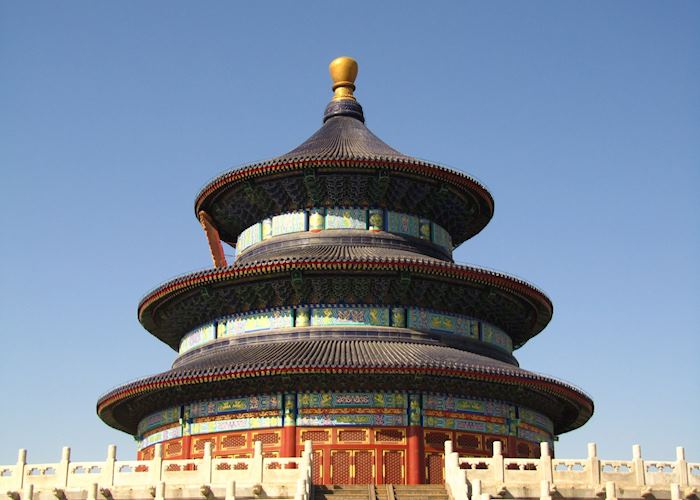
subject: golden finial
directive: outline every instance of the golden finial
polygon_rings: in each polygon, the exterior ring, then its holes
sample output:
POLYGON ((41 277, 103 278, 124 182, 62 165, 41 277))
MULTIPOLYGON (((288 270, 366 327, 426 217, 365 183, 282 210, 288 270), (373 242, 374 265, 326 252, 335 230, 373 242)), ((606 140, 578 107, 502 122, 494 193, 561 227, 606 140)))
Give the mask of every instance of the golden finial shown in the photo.
POLYGON ((358 64, 353 58, 344 56, 334 59, 329 66, 330 75, 334 83, 333 85, 334 95, 333 100, 355 100, 353 93, 355 89, 354 82, 357 76, 358 70, 358 64))

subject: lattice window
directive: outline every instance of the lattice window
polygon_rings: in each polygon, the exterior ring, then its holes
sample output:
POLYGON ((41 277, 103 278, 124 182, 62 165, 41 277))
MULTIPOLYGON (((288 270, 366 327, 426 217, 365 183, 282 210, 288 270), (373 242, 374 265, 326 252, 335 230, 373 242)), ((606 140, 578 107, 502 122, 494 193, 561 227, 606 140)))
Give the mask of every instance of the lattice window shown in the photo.
POLYGON ((203 452, 205 447, 205 443, 209 442, 210 444, 211 442, 211 450, 214 451, 216 447, 215 444, 215 438, 206 438, 204 439, 199 439, 194 442, 194 444, 193 448, 195 452, 203 452))
POLYGON ((404 434, 402 430, 387 429, 375 431, 375 440, 379 442, 402 442, 404 438, 404 434))
POLYGON ((445 441, 449 440, 450 436, 446 433, 438 432, 427 432, 425 438, 426 444, 430 445, 434 447, 443 447, 445 441))
POLYGON ((350 470, 351 460, 351 454, 347 451, 336 451, 331 453, 331 480, 333 484, 350 484, 351 482, 350 470))
POLYGON ((181 453, 182 451, 182 445, 181 441, 170 442, 166 447, 165 454, 167 456, 177 455, 181 453))
POLYGON ((280 437, 278 433, 260 433, 258 434, 254 434, 253 441, 261 441, 263 445, 273 445, 279 443, 280 437))
POLYGON ((246 435, 227 435, 222 437, 221 442, 221 447, 226 449, 231 448, 241 448, 246 446, 246 435))
POLYGON ((373 471, 374 461, 373 453, 369 451, 356 451, 354 455, 355 473, 355 484, 370 484, 374 483, 373 471))
POLYGON ((439 453, 429 453, 426 458, 426 466, 427 484, 441 484, 444 482, 443 473, 443 454, 439 453))
POLYGON ((530 457, 530 447, 525 443, 519 443, 517 447, 517 453, 518 457, 526 458, 530 457))
POLYGON ((152 460, 154 456, 154 447, 150 447, 141 451, 141 459, 144 460, 152 460))
POLYGON ((403 464, 403 458, 402 453, 395 451, 385 451, 383 456, 384 462, 384 482, 387 484, 402 484, 404 481, 402 472, 403 464))
POLYGON ((462 434, 457 437, 457 444, 459 448, 468 449, 480 449, 481 445, 479 438, 477 436, 465 434, 462 434))
POLYGON ((303 442, 309 440, 313 442, 328 442, 330 439, 330 434, 328 431, 318 430, 312 431, 303 431, 301 434, 301 441, 303 442))
POLYGON ((343 430, 338 432, 338 437, 339 441, 347 441, 362 442, 366 441, 366 437, 367 435, 366 431, 362 430, 343 430))

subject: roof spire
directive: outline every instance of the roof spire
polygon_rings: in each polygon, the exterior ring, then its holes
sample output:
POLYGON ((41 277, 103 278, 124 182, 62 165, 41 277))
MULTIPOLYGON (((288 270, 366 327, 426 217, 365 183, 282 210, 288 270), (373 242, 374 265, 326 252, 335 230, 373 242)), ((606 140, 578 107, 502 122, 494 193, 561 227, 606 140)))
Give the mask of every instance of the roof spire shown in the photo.
POLYGON ((358 64, 353 58, 344 56, 334 59, 329 65, 329 72, 334 83, 332 87, 335 93, 332 100, 346 100, 344 99, 356 100, 353 94, 355 87, 354 82, 357 76, 358 70, 358 64))
POLYGON ((334 97, 326 108, 324 115, 324 122, 330 118, 336 116, 348 116, 364 122, 364 118, 362 108, 353 94, 355 87, 354 82, 357 76, 358 70, 358 63, 351 57, 344 56, 334 59, 329 65, 329 70, 333 83, 334 97))

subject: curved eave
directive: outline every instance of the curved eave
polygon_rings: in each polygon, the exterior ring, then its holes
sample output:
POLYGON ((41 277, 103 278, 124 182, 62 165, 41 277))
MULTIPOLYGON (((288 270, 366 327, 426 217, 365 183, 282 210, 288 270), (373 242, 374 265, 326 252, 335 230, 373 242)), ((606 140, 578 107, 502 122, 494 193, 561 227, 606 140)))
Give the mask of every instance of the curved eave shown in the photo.
POLYGON ((521 346, 528 340, 542 331, 552 317, 553 306, 549 298, 542 292, 523 280, 490 270, 435 260, 415 260, 386 258, 346 259, 319 259, 301 258, 273 260, 206 270, 182 276, 167 282, 146 295, 138 305, 138 319, 147 330, 177 351, 181 335, 187 332, 160 332, 154 314, 154 310, 180 295, 199 288, 211 285, 224 284, 234 286, 239 282, 258 281, 281 274, 297 271, 304 273, 345 273, 362 272, 407 273, 465 284, 490 287, 525 300, 531 307, 535 319, 522 335, 515 335, 509 331, 515 347, 521 346))
MULTIPOLYGON (((202 210, 209 212, 216 198, 225 191, 245 182, 264 177, 299 175, 311 169, 330 167, 339 169, 370 170, 384 169, 390 173, 427 178, 450 185, 463 195, 467 195, 477 200, 481 210, 480 215, 458 235, 451 231, 454 245, 458 245, 480 232, 489 223, 494 211, 494 200, 487 188, 475 179, 461 172, 438 165, 422 161, 411 157, 369 155, 349 158, 339 157, 282 157, 233 169, 220 175, 209 182, 196 197, 194 208, 196 216, 202 210)), ((224 241, 235 242, 238 235, 221 233, 224 241)), ((289 210, 306 207, 289 207, 289 210)), ((263 218, 274 214, 265 214, 263 218)))
POLYGON ((167 373, 143 379, 118 388, 103 396, 97 403, 97 414, 111 427, 135 435, 138 418, 126 423, 115 417, 115 410, 143 398, 154 398, 156 394, 172 394, 172 404, 183 404, 201 397, 201 390, 214 384, 230 384, 243 379, 278 377, 292 377, 302 375, 310 375, 330 377, 346 374, 354 376, 368 376, 373 375, 386 376, 433 377, 458 379, 484 383, 491 386, 512 387, 513 392, 517 390, 546 395, 555 399, 569 411, 555 420, 555 432, 559 434, 578 428, 590 418, 593 412, 593 401, 580 390, 556 380, 533 374, 527 375, 511 373, 507 370, 463 369, 440 367, 403 368, 389 367, 374 367, 368 368, 315 366, 311 365, 237 370, 195 370, 167 377, 167 373))

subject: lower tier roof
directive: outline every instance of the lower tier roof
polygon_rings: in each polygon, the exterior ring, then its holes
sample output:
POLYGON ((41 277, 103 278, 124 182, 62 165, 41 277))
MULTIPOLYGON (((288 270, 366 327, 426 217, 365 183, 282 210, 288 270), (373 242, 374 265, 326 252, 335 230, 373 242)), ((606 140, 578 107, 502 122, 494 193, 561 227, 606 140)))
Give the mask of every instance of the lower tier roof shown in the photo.
POLYGON ((593 401, 580 390, 563 382, 476 354, 445 346, 405 342, 328 339, 233 346, 159 374, 128 383, 109 392, 98 401, 97 412, 108 425, 134 435, 140 420, 149 414, 165 408, 201 400, 270 392, 294 392, 335 390, 389 390, 439 392, 505 401, 526 406, 542 412, 552 419, 557 434, 578 428, 589 419, 593 411, 593 401))

